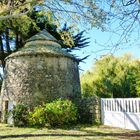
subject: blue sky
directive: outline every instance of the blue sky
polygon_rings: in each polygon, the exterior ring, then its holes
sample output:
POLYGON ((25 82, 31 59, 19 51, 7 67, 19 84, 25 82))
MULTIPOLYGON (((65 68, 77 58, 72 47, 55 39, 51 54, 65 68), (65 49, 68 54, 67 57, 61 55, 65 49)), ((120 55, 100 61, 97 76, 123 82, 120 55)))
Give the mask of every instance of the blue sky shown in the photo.
POLYGON ((111 53, 116 56, 122 56, 124 54, 128 53, 132 54, 135 58, 140 58, 140 40, 133 40, 138 36, 134 33, 133 32, 133 37, 131 38, 131 42, 129 39, 128 43, 120 43, 120 44, 115 50, 113 46, 115 44, 116 44, 120 36, 110 32, 103 32, 100 30, 98 30, 94 28, 92 30, 88 31, 85 35, 86 37, 90 37, 90 42, 89 47, 82 49, 79 53, 77 50, 77 55, 83 57, 87 55, 91 55, 85 61, 85 63, 80 63, 80 69, 84 70, 79 72, 81 73, 85 71, 90 69, 94 63, 96 59, 98 59, 103 55, 109 54, 111 53), (110 49, 109 47, 110 45, 110 49))

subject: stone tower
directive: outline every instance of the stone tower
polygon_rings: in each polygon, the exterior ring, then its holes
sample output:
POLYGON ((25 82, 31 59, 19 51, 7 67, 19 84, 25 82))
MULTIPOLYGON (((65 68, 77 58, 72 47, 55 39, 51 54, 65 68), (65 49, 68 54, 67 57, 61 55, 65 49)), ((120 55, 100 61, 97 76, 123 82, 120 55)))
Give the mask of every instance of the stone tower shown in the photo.
POLYGON ((8 110, 12 109, 12 106, 18 103, 24 103, 28 104, 32 106, 41 104, 44 102, 49 102, 57 98, 67 98, 73 100, 77 98, 81 97, 80 88, 79 74, 78 67, 78 60, 72 55, 64 51, 61 47, 57 40, 45 30, 44 30, 29 39, 21 50, 12 54, 8 57, 6 59, 5 76, 4 81, 2 86, 1 97, 2 110, 8 109, 8 110))

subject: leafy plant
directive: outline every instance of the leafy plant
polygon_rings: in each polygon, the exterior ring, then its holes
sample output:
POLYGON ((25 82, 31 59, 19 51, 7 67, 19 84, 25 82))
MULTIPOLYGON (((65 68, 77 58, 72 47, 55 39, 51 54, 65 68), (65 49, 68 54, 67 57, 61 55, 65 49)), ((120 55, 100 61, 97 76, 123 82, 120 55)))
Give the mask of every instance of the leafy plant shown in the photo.
POLYGON ((44 104, 46 105, 40 106, 35 107, 33 111, 31 112, 29 112, 29 110, 28 106, 23 104, 19 104, 16 106, 14 108, 12 112, 13 117, 14 121, 14 125, 17 126, 29 126, 40 127, 44 127, 47 122, 50 126, 60 126, 67 125, 73 123, 75 123, 77 120, 78 115, 77 114, 77 108, 75 104, 74 104, 69 100, 63 100, 59 99, 49 103, 44 104))
POLYGON ((29 125, 32 126, 41 127, 45 126, 46 122, 46 117, 45 110, 43 106, 37 106, 39 107, 35 107, 34 111, 29 113, 29 125))
POLYGON ((67 125, 71 123, 75 123, 77 120, 77 109, 75 105, 76 104, 74 104, 69 100, 63 100, 59 99, 57 100, 46 104, 45 109, 47 117, 47 123, 51 125, 52 126, 60 126, 67 125))
POLYGON ((29 116, 28 110, 28 106, 23 104, 19 104, 15 106, 12 112, 14 123, 15 126, 27 126, 28 124, 28 114, 29 116))

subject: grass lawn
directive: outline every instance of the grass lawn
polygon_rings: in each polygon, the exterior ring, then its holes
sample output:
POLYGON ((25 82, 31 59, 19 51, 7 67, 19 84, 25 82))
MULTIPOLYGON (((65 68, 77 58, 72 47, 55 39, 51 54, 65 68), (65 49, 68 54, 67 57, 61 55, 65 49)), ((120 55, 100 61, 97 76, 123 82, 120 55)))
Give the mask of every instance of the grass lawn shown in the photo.
POLYGON ((32 128, 23 128, 11 127, 7 125, 3 124, 0 124, 0 140, 140 140, 140 131, 136 131, 126 130, 115 128, 104 126, 86 126, 78 125, 74 127, 65 129, 61 129, 45 128, 40 129, 32 128))

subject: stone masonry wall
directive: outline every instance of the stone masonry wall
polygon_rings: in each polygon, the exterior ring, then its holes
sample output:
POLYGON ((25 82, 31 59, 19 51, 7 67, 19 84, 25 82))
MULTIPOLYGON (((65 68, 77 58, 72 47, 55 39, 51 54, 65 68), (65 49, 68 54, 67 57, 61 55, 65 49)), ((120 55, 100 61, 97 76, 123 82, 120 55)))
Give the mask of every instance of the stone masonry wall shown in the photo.
POLYGON ((3 84, 2 91, 2 100, 6 99, 14 101, 17 103, 20 102, 25 102, 31 105, 35 105, 40 104, 43 102, 49 102, 57 98, 66 98, 75 99, 81 95, 80 92, 80 85, 78 67, 76 62, 69 58, 60 56, 54 57, 56 56, 50 57, 52 56, 40 55, 37 55, 33 56, 23 56, 12 58, 7 59, 6 66, 5 80, 3 84))
POLYGON ((80 118, 80 122, 85 123, 95 124, 99 124, 101 123, 101 119, 100 106, 100 99, 96 97, 92 96, 94 97, 86 97, 82 98, 80 102, 79 103, 79 110, 80 118))

